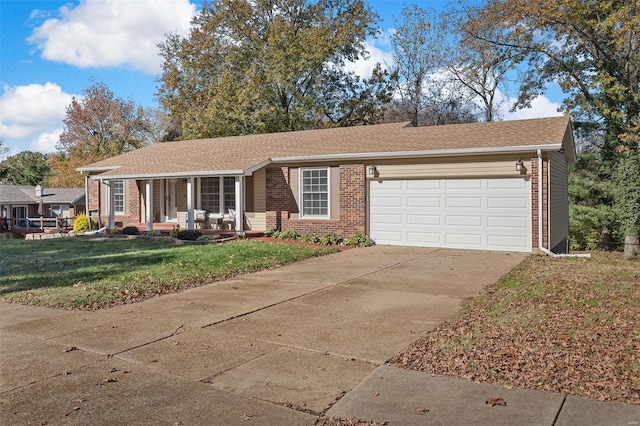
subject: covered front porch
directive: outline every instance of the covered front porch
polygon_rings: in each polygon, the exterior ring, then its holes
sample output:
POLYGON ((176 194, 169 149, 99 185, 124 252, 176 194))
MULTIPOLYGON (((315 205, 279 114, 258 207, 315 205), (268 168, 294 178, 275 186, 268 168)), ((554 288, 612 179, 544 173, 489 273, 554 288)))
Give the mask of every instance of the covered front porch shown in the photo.
POLYGON ((106 228, 111 229, 124 225, 142 227, 145 231, 171 229, 176 226, 185 229, 194 229, 238 232, 245 231, 245 204, 246 192, 244 175, 210 175, 206 176, 176 176, 156 177, 145 179, 128 179, 98 178, 104 194, 99 196, 106 211, 106 228))

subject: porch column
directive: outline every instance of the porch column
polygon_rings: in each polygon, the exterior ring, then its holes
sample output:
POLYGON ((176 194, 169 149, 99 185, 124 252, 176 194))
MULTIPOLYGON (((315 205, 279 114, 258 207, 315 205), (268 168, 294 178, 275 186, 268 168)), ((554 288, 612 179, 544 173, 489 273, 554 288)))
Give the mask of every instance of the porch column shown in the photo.
POLYGON ((115 229, 115 202, 114 191, 112 187, 112 182, 108 181, 106 185, 106 192, 107 206, 108 216, 107 229, 115 229))
POLYGON ((236 207, 235 226, 235 231, 242 231, 244 223, 244 207, 243 203, 244 199, 244 176, 235 176, 235 203, 236 207))
POLYGON ((146 223, 147 231, 152 231, 153 229, 153 180, 148 178, 145 185, 145 202, 146 200, 145 209, 146 223))
POLYGON ((194 229, 194 214, 193 199, 194 179, 195 178, 191 177, 187 179, 187 229, 191 230, 194 229))
MULTIPOLYGON (((90 219, 89 204, 89 175, 85 175, 84 177, 85 195, 85 213, 90 219)), ((91 232, 91 222, 89 219, 89 229, 91 232)), ((74 211, 74 218, 77 214, 76 210, 74 211)))

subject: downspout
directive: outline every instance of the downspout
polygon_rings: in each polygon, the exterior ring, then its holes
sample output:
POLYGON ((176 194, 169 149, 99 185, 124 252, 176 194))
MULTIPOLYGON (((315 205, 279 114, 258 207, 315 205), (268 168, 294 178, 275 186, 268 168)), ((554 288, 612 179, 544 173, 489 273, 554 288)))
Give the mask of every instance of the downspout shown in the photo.
POLYGON ((539 250, 548 256, 556 258, 565 257, 591 258, 591 254, 556 254, 543 246, 543 187, 542 182, 543 174, 542 170, 543 164, 542 153, 541 149, 537 149, 538 165, 538 234, 538 240, 539 250))

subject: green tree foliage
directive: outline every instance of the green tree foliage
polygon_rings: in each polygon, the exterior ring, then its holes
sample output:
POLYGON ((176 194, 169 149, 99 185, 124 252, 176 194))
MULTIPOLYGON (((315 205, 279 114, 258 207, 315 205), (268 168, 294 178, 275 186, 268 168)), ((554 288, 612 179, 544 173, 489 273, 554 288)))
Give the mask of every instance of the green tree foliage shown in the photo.
POLYGON ((603 232, 608 232, 612 241, 617 242, 623 238, 613 205, 615 196, 615 183, 608 177, 609 173, 603 166, 602 158, 597 152, 584 152, 578 156, 577 163, 570 168, 569 181, 570 215, 570 225, 569 236, 572 250, 597 249, 602 248, 603 238, 603 232))
POLYGON ((640 136, 640 46, 637 39, 640 32, 640 4, 636 1, 606 0, 595 1, 575 0, 558 1, 554 0, 490 0, 474 20, 480 29, 487 21, 502 27, 505 38, 489 39, 480 32, 475 32, 477 37, 511 48, 526 56, 528 70, 520 89, 519 104, 524 106, 544 90, 547 83, 557 81, 569 96, 565 100, 565 108, 583 121, 601 122, 605 133, 604 157, 606 162, 614 158, 619 145, 637 146, 640 136))
POLYGON ((639 243, 640 227, 640 158, 638 150, 626 150, 621 153, 621 159, 619 162, 617 172, 617 184, 615 193, 616 209, 625 237, 625 246, 624 255, 628 260, 640 251, 639 243))
POLYGON ((61 187, 76 187, 84 185, 83 177, 74 169, 81 166, 139 148, 149 143, 149 124, 142 107, 137 105, 131 100, 126 101, 116 97, 112 91, 103 83, 96 83, 85 89, 83 98, 74 98, 67 108, 63 132, 57 145, 58 153, 50 156, 48 162, 52 172, 51 185, 61 187))
POLYGON ((39 152, 23 151, 13 156, 10 156, 0 163, 0 182, 5 184, 26 185, 36 186, 37 185, 47 185, 50 173, 50 169, 47 164, 45 155, 39 152))
MULTIPOLYGON (((614 171, 619 170, 616 182, 620 192, 616 198, 616 211, 640 210, 636 195, 632 192, 636 186, 632 180, 635 174, 624 171, 629 167, 626 161, 637 161, 637 156, 632 155, 633 160, 628 160, 629 153, 637 153, 640 137, 640 44, 637 39, 640 32, 640 5, 637 1, 615 0, 588 1, 582 0, 488 0, 468 26, 481 28, 487 22, 500 26, 506 38, 490 39, 477 30, 475 36, 499 45, 512 48, 525 58, 528 68, 520 88, 518 106, 524 106, 543 91, 549 82, 557 82, 567 95, 563 105, 579 122, 597 124, 603 137, 600 149, 604 167, 610 169, 609 178, 615 178, 614 171)), ((637 238, 637 228, 625 226, 626 237, 637 238)))
POLYGON ((6 144, 3 138, 0 138, 0 155, 4 154, 9 151, 9 148, 6 144))
POLYGON ((378 87, 380 74, 370 83, 360 81, 342 71, 343 63, 365 54, 364 41, 366 36, 375 34, 375 16, 362 0, 320 0, 313 2, 302 0, 215 0, 194 18, 189 37, 169 35, 160 46, 161 55, 164 59, 162 76, 159 81, 158 97, 163 108, 182 123, 182 138, 197 138, 306 129, 318 124, 345 125, 374 121, 379 117, 351 100, 379 102, 384 100, 378 87), (325 99, 334 99, 329 106, 325 99))

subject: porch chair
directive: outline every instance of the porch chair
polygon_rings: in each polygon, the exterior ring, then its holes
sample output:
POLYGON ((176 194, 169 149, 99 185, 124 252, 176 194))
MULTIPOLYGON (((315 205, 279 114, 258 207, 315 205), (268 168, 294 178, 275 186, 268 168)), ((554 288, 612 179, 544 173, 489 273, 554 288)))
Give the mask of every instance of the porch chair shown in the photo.
POLYGON ((227 230, 227 223, 229 226, 229 230, 234 230, 235 228, 235 218, 236 214, 235 209, 228 209, 228 218, 224 218, 223 221, 223 229, 227 230))

